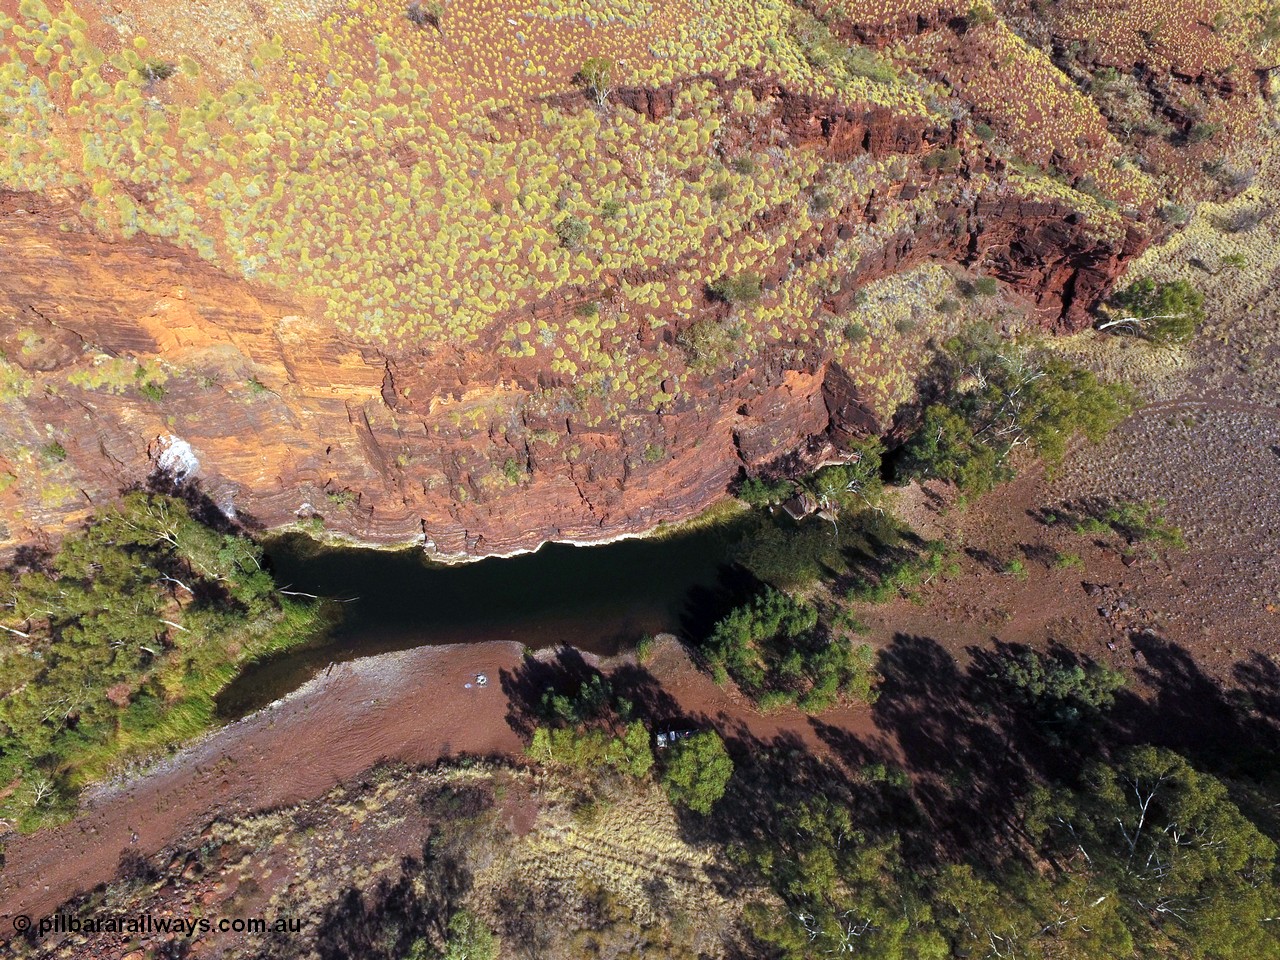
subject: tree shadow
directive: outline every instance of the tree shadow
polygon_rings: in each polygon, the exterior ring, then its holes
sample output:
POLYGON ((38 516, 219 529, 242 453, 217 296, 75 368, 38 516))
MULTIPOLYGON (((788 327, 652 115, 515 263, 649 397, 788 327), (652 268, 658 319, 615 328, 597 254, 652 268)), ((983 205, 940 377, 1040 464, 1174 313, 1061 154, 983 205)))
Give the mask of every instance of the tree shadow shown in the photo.
POLYGON ((991 572, 1000 573, 1004 571, 1004 564, 995 555, 984 549, 972 547, 964 547, 964 553, 970 558, 991 572))
POLYGON ((1233 672, 1234 679, 1239 684, 1240 702, 1242 707, 1256 712, 1260 723, 1269 728, 1273 736, 1280 732, 1280 682, 1280 664, 1256 651, 1248 659, 1236 665, 1233 672))
POLYGON ((367 893, 352 885, 335 903, 328 907, 319 922, 315 948, 321 960, 346 960, 355 956, 367 960, 400 960, 410 954, 414 941, 425 936, 437 944, 442 944, 446 936, 448 921, 471 886, 471 877, 459 859, 438 852, 434 838, 428 838, 419 857, 402 858, 398 880, 385 876, 367 893))
MULTIPOLYGON (((744 723, 719 713, 716 717, 702 716, 695 719, 717 728, 734 763, 734 774, 726 793, 707 816, 686 810, 679 810, 682 835, 693 844, 709 843, 747 850, 757 849, 774 842, 779 812, 816 795, 831 792, 847 782, 844 772, 829 761, 815 756, 799 737, 789 732, 767 739, 753 735, 744 723)), ((719 893, 726 896, 738 896, 750 867, 727 862, 709 866, 709 877, 719 893)))
POLYGON ((55 553, 52 549, 42 544, 22 544, 15 549, 12 560, 7 569, 13 573, 46 572, 51 569, 50 565, 55 553))
POLYGON ((1047 569, 1052 569, 1058 561, 1058 552, 1045 544, 1020 543, 1016 546, 1026 560, 1040 565, 1047 569))
POLYGON ((526 656, 515 670, 501 670, 499 676, 500 686, 508 701, 506 721, 513 731, 523 737, 531 736, 541 714, 542 703, 548 693, 571 696, 595 677, 603 677, 602 671, 587 662, 578 649, 566 646, 558 648, 549 656, 526 656))
POLYGON ((834 580, 834 590, 840 591, 863 584, 882 582, 886 576, 917 559, 930 544, 912 530, 899 528, 882 515, 868 512, 846 521, 847 531, 842 537, 842 553, 846 570, 834 580))
POLYGON ((680 627, 683 635, 693 641, 696 646, 711 633, 717 622, 733 608, 747 602, 766 585, 739 564, 725 564, 718 569, 715 584, 707 586, 698 585, 691 589, 684 603, 680 616, 680 627))
POLYGON ((677 722, 685 715, 678 703, 648 670, 639 665, 623 664, 606 674, 588 662, 576 648, 562 647, 551 656, 527 657, 517 669, 500 673, 500 685, 508 700, 506 721, 513 731, 525 738, 530 737, 539 722, 545 720, 545 701, 548 695, 560 695, 572 698, 597 677, 607 684, 613 700, 604 713, 614 721, 645 720, 651 727, 658 722, 677 722), (630 707, 614 716, 613 711, 625 700, 630 707))
POLYGON ((639 665, 625 664, 612 670, 610 677, 615 695, 631 702, 633 715, 647 722, 651 728, 664 723, 677 723, 686 716, 678 703, 648 670, 639 665))
MULTIPOLYGON (((980 657, 963 669, 933 638, 899 633, 881 655, 879 666, 883 679, 874 711, 877 726, 899 744, 904 764, 912 779, 914 797, 928 828, 920 843, 938 860, 960 860, 995 867, 1021 850, 1020 803, 1039 775, 1040 750, 1019 727, 1015 717, 1001 706, 990 679, 990 661, 980 657)), ((989 651, 970 651, 994 657, 989 651)))
POLYGON ((1188 650, 1149 631, 1132 634, 1130 639, 1141 660, 1137 672, 1155 694, 1146 698, 1131 693, 1119 700, 1111 718, 1114 727, 1127 743, 1148 743, 1182 752, 1199 768, 1222 775, 1264 776, 1277 766, 1275 746, 1280 717, 1280 668, 1257 652, 1233 670, 1238 687, 1226 690, 1217 680, 1205 674, 1188 650))
POLYGON ((169 473, 157 470, 150 475, 144 484, 135 484, 120 491, 122 495, 133 490, 145 489, 149 493, 158 494, 180 500, 185 504, 192 518, 209 528, 223 534, 261 533, 266 529, 265 525, 252 514, 237 509, 230 515, 205 491, 199 478, 176 479, 169 473))
POLYGON ((495 905, 499 920, 499 929, 504 945, 522 960, 544 960, 552 956, 556 938, 555 921, 563 905, 563 899, 571 895, 569 891, 557 889, 555 883, 542 883, 515 877, 495 894, 495 905))

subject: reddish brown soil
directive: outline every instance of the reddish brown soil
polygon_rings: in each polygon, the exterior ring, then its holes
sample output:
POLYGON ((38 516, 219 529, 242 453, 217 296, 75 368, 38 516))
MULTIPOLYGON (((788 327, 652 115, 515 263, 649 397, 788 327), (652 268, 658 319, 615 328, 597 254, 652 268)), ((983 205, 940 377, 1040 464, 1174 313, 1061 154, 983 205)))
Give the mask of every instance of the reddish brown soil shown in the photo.
POLYGON ((478 647, 426 648, 337 665, 286 699, 209 736, 143 778, 94 794, 74 822, 15 840, 6 851, 6 866, 0 878, 0 915, 43 914, 76 893, 112 877, 123 853, 151 854, 215 817, 291 804, 318 795, 382 759, 428 764, 444 755, 514 753, 522 747, 503 717, 507 702, 496 686, 464 688, 478 670, 493 677, 520 664, 520 648, 514 644, 488 644, 478 647))
MULTIPOLYGON (((521 649, 517 644, 489 643, 466 646, 423 648, 340 664, 281 701, 204 739, 140 779, 96 792, 74 822, 11 841, 0 881, 0 928, 15 914, 44 915, 71 897, 113 877, 124 854, 151 855, 215 818, 293 804, 319 795, 383 760, 425 765, 445 756, 520 755, 523 745, 508 718, 512 703, 504 691, 523 673, 521 649), (491 680, 485 688, 464 686, 482 671, 491 680)), ((749 730, 754 737, 796 736, 816 754, 826 751, 808 718, 794 710, 763 717, 694 668, 677 643, 662 644, 646 673, 661 687, 670 714, 716 725, 728 735, 749 730)), ((822 718, 855 734, 875 731, 867 708, 841 708, 822 718)))

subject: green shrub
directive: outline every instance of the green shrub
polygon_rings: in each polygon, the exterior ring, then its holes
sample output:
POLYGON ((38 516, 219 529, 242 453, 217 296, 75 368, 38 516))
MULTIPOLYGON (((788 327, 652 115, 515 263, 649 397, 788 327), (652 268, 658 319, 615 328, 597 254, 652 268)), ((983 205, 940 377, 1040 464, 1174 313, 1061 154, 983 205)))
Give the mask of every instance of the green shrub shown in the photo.
POLYGON ((846 324, 842 331, 845 338, 849 343, 855 345, 867 339, 870 334, 866 326, 861 323, 855 322, 851 322, 846 324))
POLYGON ((146 81, 151 82, 161 81, 167 79, 176 73, 177 69, 174 64, 159 60, 149 60, 139 68, 139 72, 146 81))
POLYGON ((719 203, 728 199, 732 194, 732 186, 730 182, 726 180, 721 180, 713 184, 708 190, 708 197, 714 202, 719 203))
POLYGON ((772 712, 795 704, 797 700, 797 694, 793 691, 774 690, 766 692, 759 697, 757 704, 760 709, 765 712, 772 712))
POLYGON ((1187 548, 1182 530, 1161 515, 1159 511, 1163 502, 1147 503, 1135 501, 1119 501, 1099 504, 1091 507, 1092 514, 1085 519, 1076 523, 1074 529, 1079 533, 1116 533, 1131 543, 1146 542, 1181 549, 1187 548))
POLYGON ((870 48, 857 43, 849 43, 836 36, 820 19, 800 10, 794 10, 792 14, 791 33, 797 42, 805 58, 815 68, 826 73, 838 82, 861 78, 884 84, 899 82, 899 75, 894 66, 870 48))
POLYGON ((743 271, 722 277, 709 285, 709 290, 715 297, 732 305, 741 305, 754 303, 762 297, 763 279, 757 273, 743 271))
POLYGON ((1221 131, 1221 124, 1200 122, 1193 125, 1187 134, 1187 141, 1191 144, 1200 144, 1205 143, 1213 139, 1221 131))
POLYGON ((458 910, 450 919, 447 928, 448 935, 442 960, 497 960, 500 949, 500 941, 483 921, 467 910, 458 910))
POLYGON ((991 24, 997 19, 996 13, 987 3, 979 2, 972 5, 965 18, 969 26, 972 27, 991 24))
POLYGON ((737 355, 743 334, 743 328, 735 323, 705 318, 696 322, 678 335, 677 342, 684 351, 690 368, 697 372, 705 374, 718 371, 729 365, 737 355))
POLYGON ((801 480, 800 486, 813 496, 820 509, 837 512, 851 508, 860 509, 874 506, 883 491, 882 466, 883 446, 878 437, 869 437, 854 441, 847 450, 848 462, 824 467, 801 480))
POLYGON ((737 495, 739 499, 753 507, 765 507, 781 503, 793 495, 795 488, 794 482, 787 480, 768 481, 760 478, 747 478, 740 487, 737 495))
POLYGON ((636 778, 644 778, 654 763, 649 741, 649 732, 643 724, 635 722, 625 726, 621 735, 617 736, 602 728, 558 727, 536 726, 526 753, 533 760, 585 772, 607 767, 636 778))
POLYGON ((844 48, 838 62, 850 75, 867 79, 879 83, 888 84, 897 83, 900 79, 898 71, 886 60, 870 48, 850 43, 844 48))
POLYGON ((586 221, 572 215, 566 215, 555 223, 555 233, 561 245, 565 248, 571 250, 579 250, 590 235, 590 228, 586 221))
POLYGON ((926 171, 943 173, 954 171, 959 165, 962 159, 962 154, 958 148, 949 147, 938 149, 924 157, 921 164, 926 171))
POLYGON ((429 26, 437 30, 441 30, 444 12, 444 4, 438 0, 415 0, 406 8, 406 17, 415 25, 421 27, 429 26))
POLYGON ((816 190, 811 196, 809 204, 809 208, 812 213, 817 216, 823 216, 831 209, 834 204, 835 200, 831 192, 827 190, 816 190))
POLYGON ((926 544, 923 550, 917 553, 909 552, 881 562, 873 578, 861 577, 845 590, 844 599, 849 602, 884 603, 901 596, 912 597, 916 588, 943 574, 946 569, 949 550, 943 542, 935 541, 926 544))
POLYGON ((635 650, 636 659, 639 664, 643 665, 649 662, 652 657, 656 643, 655 639, 652 635, 646 634, 637 642, 635 650))
POLYGON ((668 752, 662 775, 662 781, 673 804, 683 806, 705 816, 723 796, 733 773, 734 766, 719 735, 713 731, 702 731, 676 743, 668 752))
POLYGON ((1185 206, 1170 202, 1161 205, 1157 212, 1160 218, 1173 226, 1184 226, 1191 220, 1191 211, 1185 206))
POLYGON ((163 399, 165 395, 165 389, 159 384, 154 381, 148 381, 138 386, 138 388, 141 394, 148 399, 157 402, 163 399))

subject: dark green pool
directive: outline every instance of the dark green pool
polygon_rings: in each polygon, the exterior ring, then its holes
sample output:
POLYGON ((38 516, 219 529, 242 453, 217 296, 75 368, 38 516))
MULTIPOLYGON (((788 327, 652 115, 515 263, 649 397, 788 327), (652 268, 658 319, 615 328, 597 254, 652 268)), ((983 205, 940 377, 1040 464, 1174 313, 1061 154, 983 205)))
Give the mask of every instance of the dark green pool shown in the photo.
POLYGON ((607 655, 633 644, 643 635, 666 631, 692 635, 701 630, 739 596, 742 585, 731 569, 729 557, 756 519, 745 515, 716 525, 654 539, 634 539, 590 547, 549 544, 531 554, 452 566, 429 561, 419 550, 393 552, 322 546, 302 535, 288 535, 268 541, 267 550, 276 580, 284 588, 352 602, 343 605, 343 620, 321 644, 250 667, 218 700, 224 717, 240 716, 293 690, 330 662, 420 646, 502 640, 539 648, 565 644, 607 655))

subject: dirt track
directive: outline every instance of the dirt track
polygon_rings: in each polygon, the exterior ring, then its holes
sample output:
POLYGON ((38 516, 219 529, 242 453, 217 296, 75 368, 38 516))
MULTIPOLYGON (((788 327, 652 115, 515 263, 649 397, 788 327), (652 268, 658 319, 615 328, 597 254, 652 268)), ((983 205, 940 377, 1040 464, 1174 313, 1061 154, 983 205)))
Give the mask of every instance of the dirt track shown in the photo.
POLYGON ((20 913, 42 916, 71 896, 112 877, 123 853, 150 854, 212 818, 288 804, 310 797, 386 758, 424 764, 446 754, 489 754, 519 750, 521 742, 503 720, 506 700, 496 685, 468 690, 463 686, 477 670, 495 676, 520 664, 520 647, 514 643, 466 647, 425 648, 337 665, 282 701, 216 732, 173 757, 153 773, 118 787, 97 791, 74 822, 14 840, 6 850, 6 866, 0 877, 0 930, 10 928, 8 917, 20 913))
MULTIPOLYGON (((519 754, 524 746, 507 719, 510 701, 504 689, 520 671, 523 653, 516 643, 487 643, 411 650, 339 664, 274 705, 220 730, 174 756, 154 772, 119 786, 96 791, 74 822, 11 841, 0 878, 0 929, 10 930, 10 917, 20 913, 42 917, 71 897, 113 877, 123 855, 155 853, 213 819, 291 804, 314 796, 386 759, 424 765, 445 756, 519 754), (464 685, 481 671, 491 680, 485 688, 464 685)), ((751 735, 767 739, 789 732, 817 751, 825 750, 807 717, 794 710, 764 717, 732 697, 695 669, 677 644, 663 645, 648 670, 674 711, 715 724, 728 733, 750 727, 751 735)), ((869 709, 829 711, 822 720, 856 732, 873 729, 869 709)))

